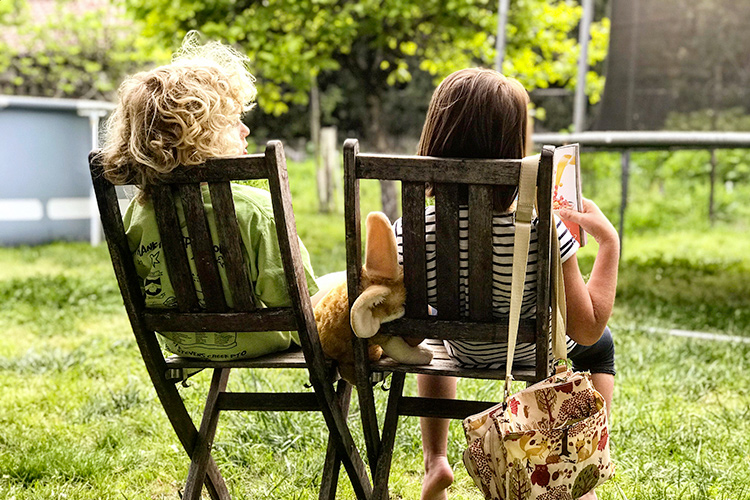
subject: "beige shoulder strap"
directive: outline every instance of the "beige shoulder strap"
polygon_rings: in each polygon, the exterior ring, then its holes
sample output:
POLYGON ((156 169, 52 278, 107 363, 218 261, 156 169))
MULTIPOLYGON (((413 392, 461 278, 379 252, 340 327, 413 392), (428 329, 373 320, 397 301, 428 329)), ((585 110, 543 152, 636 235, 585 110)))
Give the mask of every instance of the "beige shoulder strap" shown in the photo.
POLYGON ((555 360, 567 360, 567 347, 565 339, 567 322, 565 289, 562 268, 560 247, 555 218, 551 216, 552 232, 552 246, 551 267, 552 307, 551 315, 552 321, 552 338, 553 356, 555 360))
MULTIPOLYGON (((533 208, 536 203, 536 185, 540 155, 523 158, 520 172, 518 201, 516 212, 510 309, 506 366, 505 397, 509 396, 512 377, 512 369, 523 297, 523 288, 526 273, 533 208)), ((553 225, 552 240, 552 286, 553 290, 552 315, 553 354, 556 359, 565 359, 567 355, 564 338, 565 332, 565 298, 560 259, 559 242, 553 217, 551 221, 553 225)))

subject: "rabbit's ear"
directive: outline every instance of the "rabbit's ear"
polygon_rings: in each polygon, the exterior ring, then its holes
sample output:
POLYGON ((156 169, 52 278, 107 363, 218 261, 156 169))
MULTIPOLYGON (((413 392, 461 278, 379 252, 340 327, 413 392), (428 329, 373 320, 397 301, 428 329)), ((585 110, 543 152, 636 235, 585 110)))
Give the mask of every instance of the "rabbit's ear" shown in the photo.
POLYGON ((374 312, 375 308, 383 302, 391 291, 389 287, 378 285, 373 285, 364 290, 355 301, 351 308, 350 321, 351 327, 357 337, 362 338, 369 338, 373 336, 378 332, 381 322, 380 318, 375 317, 374 312))
POLYGON ((366 240, 365 267, 369 276, 390 279, 397 279, 399 276, 399 270, 396 239, 390 222, 387 216, 381 212, 370 212, 366 220, 366 240))

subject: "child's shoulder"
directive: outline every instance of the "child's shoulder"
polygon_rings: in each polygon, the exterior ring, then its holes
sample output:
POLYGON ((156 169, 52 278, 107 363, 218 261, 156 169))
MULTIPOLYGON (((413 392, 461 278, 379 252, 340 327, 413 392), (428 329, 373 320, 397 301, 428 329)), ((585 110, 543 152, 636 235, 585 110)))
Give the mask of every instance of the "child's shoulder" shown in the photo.
POLYGON ((123 222, 126 228, 135 227, 151 224, 151 223, 155 224, 155 213, 153 204, 150 198, 141 200, 136 197, 130 200, 123 215, 123 222))
POLYGON ((273 208, 270 193, 266 190, 246 185, 232 183, 231 186, 233 199, 235 204, 236 211, 249 211, 256 212, 265 217, 273 218, 273 208))
POLYGON ((233 198, 237 201, 252 203, 271 206, 271 200, 270 193, 266 190, 248 185, 232 183, 231 186, 233 198))

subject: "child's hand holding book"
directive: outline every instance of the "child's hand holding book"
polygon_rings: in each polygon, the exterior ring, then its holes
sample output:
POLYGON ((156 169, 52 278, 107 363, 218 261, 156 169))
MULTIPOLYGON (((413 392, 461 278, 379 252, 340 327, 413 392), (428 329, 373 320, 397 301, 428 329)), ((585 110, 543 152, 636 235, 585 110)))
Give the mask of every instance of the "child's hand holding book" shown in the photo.
POLYGON ((619 238, 616 230, 613 225, 594 202, 586 198, 582 198, 582 210, 578 211, 573 209, 563 208, 559 210, 559 216, 564 221, 573 223, 581 226, 581 228, 595 239, 599 245, 606 244, 616 244, 619 248, 619 238))

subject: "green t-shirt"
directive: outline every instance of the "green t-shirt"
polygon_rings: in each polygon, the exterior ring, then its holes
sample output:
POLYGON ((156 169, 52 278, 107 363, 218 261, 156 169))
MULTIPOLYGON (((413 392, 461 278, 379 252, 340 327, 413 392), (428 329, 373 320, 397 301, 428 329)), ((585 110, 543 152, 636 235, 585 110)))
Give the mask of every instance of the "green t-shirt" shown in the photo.
MULTIPOLYGON (((232 184, 232 192, 242 240, 245 261, 249 266, 249 276, 253 284, 257 303, 266 307, 281 307, 290 305, 278 242, 270 195, 267 191, 247 186, 232 184)), ((125 229, 138 274, 142 280, 142 289, 147 307, 168 308, 176 307, 176 297, 167 272, 153 206, 150 200, 143 205, 134 199, 127 208, 124 218, 125 229)), ((215 360, 251 358, 288 349, 293 341, 299 345, 298 332, 160 332, 164 347, 170 352, 184 356, 215 360)), ((214 245, 227 304, 232 304, 218 238, 214 216, 207 187, 203 186, 203 199, 210 232, 214 245)), ((177 209, 199 302, 203 305, 204 301, 187 232, 182 206, 178 202, 177 209)), ((300 240, 300 248, 310 296, 318 290, 308 252, 300 240)))

